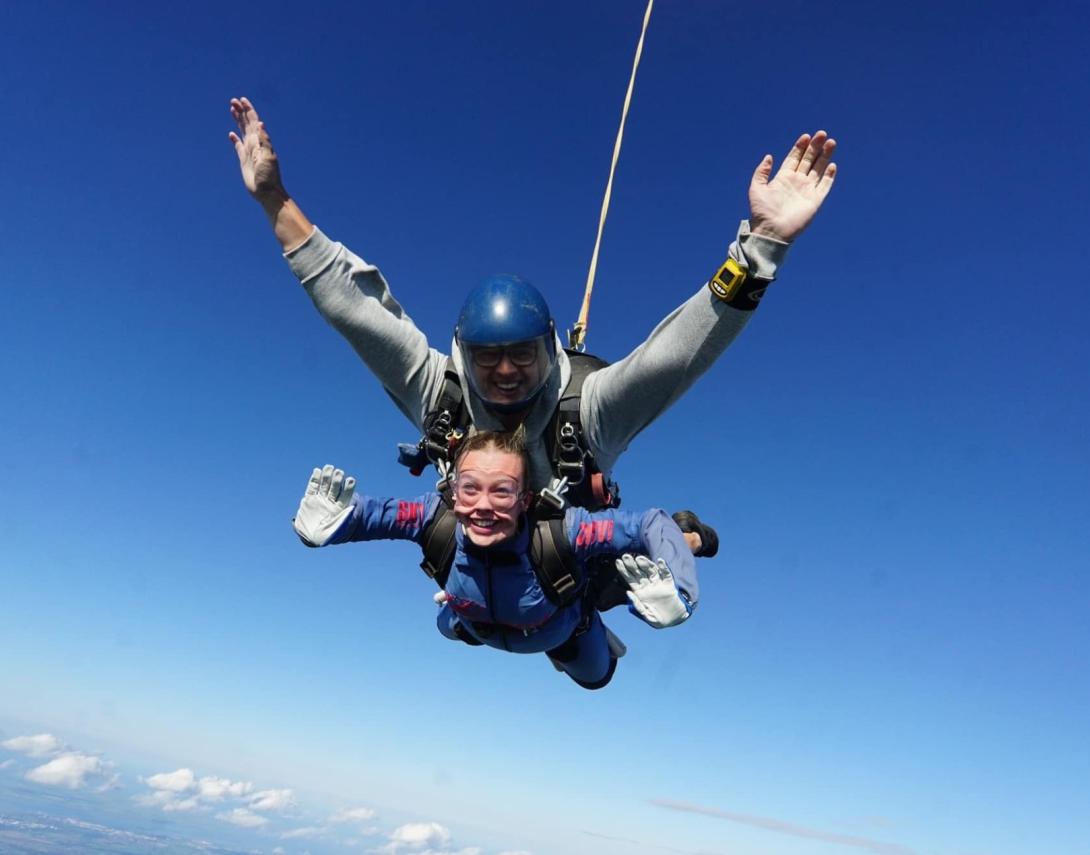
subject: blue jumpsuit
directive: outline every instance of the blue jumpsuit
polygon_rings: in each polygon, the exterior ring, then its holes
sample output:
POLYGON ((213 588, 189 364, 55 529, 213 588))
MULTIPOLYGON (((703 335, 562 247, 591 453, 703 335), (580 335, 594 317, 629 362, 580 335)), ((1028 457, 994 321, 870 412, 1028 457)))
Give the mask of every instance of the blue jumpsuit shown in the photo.
MULTIPOLYGON (((524 515, 515 536, 485 549, 474 545, 459 524, 456 528, 456 550, 445 590, 449 598, 438 611, 438 630, 449 639, 469 641, 516 653, 547 653, 559 669, 585 688, 600 688, 609 682, 616 664, 600 614, 579 601, 563 607, 556 607, 543 592, 530 561, 530 528, 524 515)), ((639 513, 614 509, 592 513, 582 508, 570 508, 565 512, 564 526, 584 579, 590 576, 594 559, 615 558, 624 553, 643 554, 653 560, 664 559, 672 572, 678 591, 692 609, 699 598, 694 559, 679 528, 663 510, 652 509, 639 513)), ((357 494, 352 497, 352 512, 328 544, 381 539, 403 539, 421 543, 421 533, 440 507, 441 497, 434 492, 412 499, 378 498, 357 494)))

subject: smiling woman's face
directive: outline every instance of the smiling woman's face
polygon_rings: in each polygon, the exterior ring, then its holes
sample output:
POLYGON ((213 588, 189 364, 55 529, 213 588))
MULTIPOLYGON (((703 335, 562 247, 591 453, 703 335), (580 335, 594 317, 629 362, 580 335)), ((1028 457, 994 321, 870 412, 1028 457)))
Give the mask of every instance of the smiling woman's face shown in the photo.
POLYGON ((520 515, 527 509, 529 498, 524 489, 523 461, 518 455, 491 447, 466 452, 459 462, 454 485, 454 511, 472 543, 481 547, 488 547, 504 541, 516 533, 520 515))

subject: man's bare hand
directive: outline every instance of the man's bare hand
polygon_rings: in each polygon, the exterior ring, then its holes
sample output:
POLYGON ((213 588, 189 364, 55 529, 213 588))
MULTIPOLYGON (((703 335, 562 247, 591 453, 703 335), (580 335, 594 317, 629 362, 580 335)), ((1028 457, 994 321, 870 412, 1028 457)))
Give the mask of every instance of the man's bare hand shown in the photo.
POLYGON ((816 214, 833 185, 837 169, 836 164, 830 161, 836 147, 836 141, 830 138, 824 130, 819 130, 811 137, 808 133, 800 136, 771 180, 773 157, 766 155, 755 170, 749 190, 751 232, 789 243, 801 234, 816 214))
POLYGON ((230 99, 231 113, 242 135, 230 131, 229 136, 239 158, 242 177, 247 190, 258 200, 283 199, 287 197, 281 180, 278 161, 269 136, 254 107, 246 97, 230 99))

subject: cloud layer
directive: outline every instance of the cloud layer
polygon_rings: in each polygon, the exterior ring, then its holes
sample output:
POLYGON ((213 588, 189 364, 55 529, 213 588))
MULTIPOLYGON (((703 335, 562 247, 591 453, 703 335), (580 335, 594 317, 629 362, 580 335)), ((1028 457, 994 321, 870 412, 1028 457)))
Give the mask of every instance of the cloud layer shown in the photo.
MULTIPOLYGON (((436 821, 406 823, 388 831, 376 827, 377 811, 367 806, 344 807, 316 823, 312 814, 310 824, 303 823, 292 788, 255 789, 254 783, 211 775, 199 776, 192 768, 184 767, 156 773, 139 779, 144 788, 132 798, 141 805, 177 813, 197 812, 242 829, 252 829, 255 835, 290 840, 325 839, 379 855, 486 855, 483 847, 455 845, 450 829, 436 821), (293 819, 298 827, 290 828, 293 819)), ((16 736, 0 742, 0 749, 23 755, 31 760, 0 759, 0 770, 23 767, 25 779, 41 785, 79 789, 93 784, 101 791, 119 785, 113 763, 99 755, 77 750, 50 733, 16 736)), ((532 855, 529 851, 508 849, 498 855, 532 855)))
MULTIPOLYGON (((27 771, 23 778, 38 784, 76 789, 92 785, 101 791, 117 786, 119 775, 113 771, 115 765, 98 755, 87 753, 69 748, 56 736, 46 733, 32 735, 19 736, 0 742, 0 747, 36 759, 50 757, 46 762, 27 771)), ((10 766, 10 761, 5 761, 4 768, 10 766)))
POLYGON ((75 790, 82 786, 87 778, 104 774, 104 762, 98 757, 75 752, 67 752, 59 755, 46 763, 27 772, 26 779, 42 784, 67 787, 75 790))
POLYGON ((254 786, 251 782, 236 781, 216 776, 199 777, 189 768, 180 768, 174 771, 157 773, 142 780, 151 792, 137 796, 136 801, 147 806, 159 807, 165 811, 172 812, 205 809, 231 802, 241 803, 215 814, 218 819, 243 827, 260 827, 269 821, 260 812, 287 811, 296 805, 292 789, 271 789, 254 792, 254 786))
POLYGON ((25 754, 31 757, 38 757, 47 756, 63 749, 63 745, 58 738, 50 734, 41 734, 15 737, 2 742, 0 746, 12 751, 25 754))

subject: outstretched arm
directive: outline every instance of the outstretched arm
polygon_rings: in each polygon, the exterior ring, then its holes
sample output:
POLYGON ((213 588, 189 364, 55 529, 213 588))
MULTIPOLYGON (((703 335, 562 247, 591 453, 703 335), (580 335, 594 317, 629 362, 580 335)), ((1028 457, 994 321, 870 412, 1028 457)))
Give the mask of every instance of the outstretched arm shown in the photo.
POLYGON ((748 271, 743 289, 748 295, 748 309, 724 302, 713 289, 703 288, 663 320, 643 343, 623 359, 591 375, 586 382, 580 407, 583 424, 600 467, 609 470, 634 437, 686 392, 740 334, 791 243, 813 219, 831 189, 837 169, 830 159, 837 145, 824 131, 800 136, 775 175, 771 177, 773 158, 766 155, 756 167, 749 189, 751 220, 743 223, 736 241, 730 246, 730 258, 748 271))
POLYGON ((230 110, 241 134, 230 131, 229 137, 239 158, 243 181, 246 188, 266 212, 277 238, 285 252, 299 245, 309 237, 314 227, 285 189, 281 180, 278 159, 264 125, 250 101, 244 97, 230 99, 230 110))
POLYGON ((441 379, 446 357, 430 348, 425 337, 391 295, 387 284, 379 270, 331 241, 312 224, 284 188, 277 158, 267 131, 252 103, 244 97, 230 99, 230 109, 239 131, 228 134, 238 156, 243 183, 268 216, 290 266, 325 319, 343 335, 412 422, 419 426, 441 379))
POLYGON ((368 497, 355 492, 355 479, 331 465, 313 470, 292 525, 305 545, 315 547, 355 541, 383 539, 418 540, 424 527, 436 512, 440 499, 437 493, 426 494, 411 500, 368 497))

